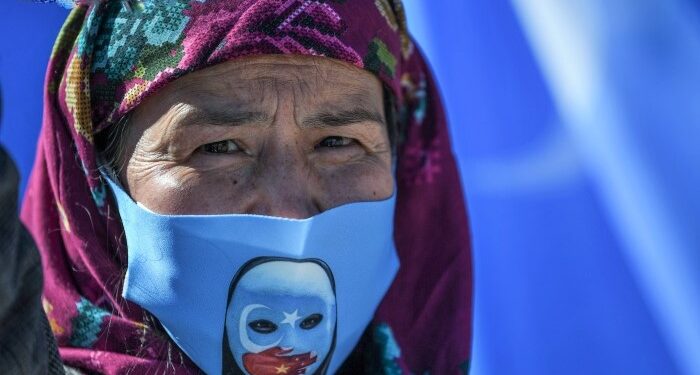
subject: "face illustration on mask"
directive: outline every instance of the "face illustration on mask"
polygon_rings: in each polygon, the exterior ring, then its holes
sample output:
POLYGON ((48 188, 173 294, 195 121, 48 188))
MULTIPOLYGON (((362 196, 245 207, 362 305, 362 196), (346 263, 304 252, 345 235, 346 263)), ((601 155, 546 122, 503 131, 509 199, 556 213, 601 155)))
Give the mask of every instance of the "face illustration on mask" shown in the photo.
POLYGON ((257 258, 247 263, 232 280, 229 292, 222 349, 223 353, 222 374, 240 374, 257 375, 280 374, 325 374, 334 346, 336 323, 336 302, 333 277, 326 264, 318 260, 299 260, 276 258, 257 258))

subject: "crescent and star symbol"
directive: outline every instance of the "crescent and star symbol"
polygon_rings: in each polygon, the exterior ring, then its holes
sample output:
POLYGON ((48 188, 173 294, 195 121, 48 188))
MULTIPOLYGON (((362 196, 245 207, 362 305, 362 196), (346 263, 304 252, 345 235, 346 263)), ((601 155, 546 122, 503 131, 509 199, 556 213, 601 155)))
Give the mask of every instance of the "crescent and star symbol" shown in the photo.
POLYGON ((284 316, 285 316, 284 320, 281 321, 280 324, 288 324, 293 327, 294 327, 295 323, 301 318, 298 314, 298 309, 292 313, 290 314, 286 312, 283 312, 284 316))

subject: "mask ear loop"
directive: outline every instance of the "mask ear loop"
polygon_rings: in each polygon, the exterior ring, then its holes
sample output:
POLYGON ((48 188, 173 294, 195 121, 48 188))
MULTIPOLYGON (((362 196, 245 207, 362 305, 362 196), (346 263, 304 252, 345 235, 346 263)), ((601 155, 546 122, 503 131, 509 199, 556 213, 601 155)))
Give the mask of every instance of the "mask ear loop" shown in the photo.
POLYGON ((108 186, 114 195, 124 195, 133 201, 121 184, 117 177, 111 169, 106 167, 104 163, 98 158, 98 169, 103 180, 103 184, 108 186))

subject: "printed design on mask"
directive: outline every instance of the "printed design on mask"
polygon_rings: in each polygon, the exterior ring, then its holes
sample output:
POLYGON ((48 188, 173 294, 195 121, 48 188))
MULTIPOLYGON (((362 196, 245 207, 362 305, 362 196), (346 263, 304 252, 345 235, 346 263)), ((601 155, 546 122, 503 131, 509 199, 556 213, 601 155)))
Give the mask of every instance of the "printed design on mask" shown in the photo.
POLYGON ((298 260, 283 258, 257 258, 245 264, 232 281, 229 290, 222 349, 222 374, 266 375, 277 374, 325 374, 335 345, 336 327, 336 303, 334 279, 330 270, 326 264, 316 259, 298 260))

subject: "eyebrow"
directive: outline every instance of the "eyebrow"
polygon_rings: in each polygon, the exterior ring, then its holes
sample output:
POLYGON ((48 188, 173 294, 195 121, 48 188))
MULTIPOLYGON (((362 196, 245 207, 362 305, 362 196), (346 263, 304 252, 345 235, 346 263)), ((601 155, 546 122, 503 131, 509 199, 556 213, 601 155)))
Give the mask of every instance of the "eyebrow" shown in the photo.
POLYGON ((270 117, 267 113, 260 111, 251 111, 239 110, 231 108, 223 109, 208 109, 204 110, 199 108, 194 108, 179 116, 178 121, 187 126, 192 125, 201 125, 205 124, 209 125, 232 126, 236 126, 253 123, 261 123, 268 122, 270 117))
POLYGON ((303 120, 302 127, 312 127, 310 128, 327 127, 344 126, 364 122, 371 122, 380 125, 385 125, 385 121, 383 116, 377 112, 371 111, 361 108, 355 108, 355 109, 336 111, 338 112, 323 112, 312 115, 303 120))

